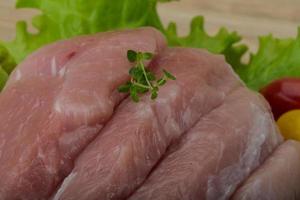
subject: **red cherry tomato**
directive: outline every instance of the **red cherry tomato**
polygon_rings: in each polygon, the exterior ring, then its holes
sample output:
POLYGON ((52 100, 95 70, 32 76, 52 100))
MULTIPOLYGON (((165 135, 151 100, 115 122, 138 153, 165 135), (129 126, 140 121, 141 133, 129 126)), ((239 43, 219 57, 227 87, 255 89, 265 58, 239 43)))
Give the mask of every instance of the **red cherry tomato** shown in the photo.
POLYGON ((282 114, 294 109, 300 109, 300 78, 284 78, 273 82, 261 90, 261 92, 268 101, 270 103, 275 119, 277 120, 282 114))

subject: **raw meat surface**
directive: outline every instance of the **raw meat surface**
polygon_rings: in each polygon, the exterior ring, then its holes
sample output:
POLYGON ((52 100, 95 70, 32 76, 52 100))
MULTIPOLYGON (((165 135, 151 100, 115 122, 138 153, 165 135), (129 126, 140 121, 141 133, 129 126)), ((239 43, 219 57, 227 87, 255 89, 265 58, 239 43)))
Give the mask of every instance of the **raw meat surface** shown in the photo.
POLYGON ((156 68, 157 74, 163 68, 169 71, 177 77, 177 81, 169 81, 166 85, 162 87, 156 100, 152 101, 148 96, 144 96, 138 104, 134 103, 129 99, 122 103, 111 120, 98 136, 85 150, 77 159, 73 171, 64 181, 54 198, 63 200, 76 199, 86 200, 101 199, 123 199, 132 193, 145 179, 151 170, 164 154, 169 146, 176 141, 198 121, 201 117, 222 104, 226 96, 233 90, 238 87, 242 87, 241 82, 233 72, 230 66, 225 62, 223 57, 209 54, 208 52, 196 49, 175 48, 169 49, 163 53, 152 63, 156 68))
POLYGON ((157 54, 164 49, 166 44, 163 36, 153 28, 142 28, 140 29, 116 32, 104 33, 92 36, 84 36, 56 43, 45 47, 39 50, 17 67, 4 90, 0 95, 0 198, 5 200, 16 199, 40 200, 49 197, 55 188, 72 169, 74 159, 82 150, 99 132, 103 126, 110 118, 113 113, 114 109, 125 96, 117 92, 116 88, 129 79, 128 71, 131 66, 126 57, 127 50, 130 49, 157 54))
POLYGON ((256 199, 265 200, 296 200, 300 199, 300 143, 295 141, 286 141, 285 143, 279 146, 276 150, 266 161, 243 185, 235 194, 233 198, 235 200, 258 200, 256 199))
POLYGON ((276 127, 267 106, 265 102, 261 97, 245 88, 239 88, 230 94, 226 99, 224 104, 211 112, 200 120, 183 138, 179 143, 173 146, 139 189, 131 196, 130 200, 148 199, 167 200, 193 200, 206 199, 211 200, 224 199, 228 199, 238 186, 272 151, 277 146, 281 140, 276 127))
MULTIPOLYGON (((235 195, 236 199, 258 199, 262 196, 257 188, 257 180, 266 191, 274 191, 269 188, 270 181, 275 182, 274 189, 284 197, 291 198, 292 185, 299 184, 299 173, 289 173, 282 171, 284 166, 280 159, 287 157, 290 170, 296 170, 299 166, 299 144, 294 142, 284 143, 260 169, 259 167, 282 141, 270 112, 270 108, 261 96, 247 89, 223 58, 198 49, 178 48, 166 49, 166 42, 159 32, 149 27, 133 30, 103 33, 90 36, 83 36, 55 43, 39 50, 27 58, 13 73, 0 98, 0 200, 40 200, 50 198, 56 200, 117 200, 121 199, 140 200, 154 199, 169 200, 229 199, 238 187, 242 186, 235 195), (162 69, 166 69, 177 77, 177 81, 169 81, 160 89, 158 97, 155 101, 151 100, 148 94, 142 96, 140 103, 134 103, 125 95, 116 91, 117 87, 129 80, 128 71, 132 64, 127 61, 126 53, 128 49, 154 53, 156 57, 146 64, 160 77, 162 69), (243 185, 242 184, 257 167, 258 169, 243 185), (273 177, 273 173, 282 173, 283 176, 273 177)), ((296 198, 299 191, 295 190, 296 198)))

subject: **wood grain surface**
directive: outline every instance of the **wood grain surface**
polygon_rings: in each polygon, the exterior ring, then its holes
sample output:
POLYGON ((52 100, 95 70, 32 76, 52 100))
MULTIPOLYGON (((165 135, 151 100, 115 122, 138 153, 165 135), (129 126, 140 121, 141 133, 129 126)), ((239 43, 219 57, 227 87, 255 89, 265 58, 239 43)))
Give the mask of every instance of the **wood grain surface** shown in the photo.
MULTIPOLYGON (((254 51, 257 45, 257 36, 272 33, 279 37, 284 37, 295 36, 297 31, 297 26, 300 25, 300 0, 182 0, 176 2, 161 4, 159 6, 159 12, 165 24, 171 21, 177 22, 180 34, 186 34, 189 29, 189 23, 192 17, 197 15, 201 15, 205 16, 206 23, 205 24, 206 28, 210 34, 214 34, 220 27, 227 27, 231 30, 237 31, 242 34, 246 43, 250 45, 251 49, 254 51)), ((29 21, 32 16, 38 12, 27 9, 14 9, 15 0, 0 0, 0 39, 5 40, 11 40, 14 36, 15 28, 15 24, 19 19, 24 19, 29 21)))

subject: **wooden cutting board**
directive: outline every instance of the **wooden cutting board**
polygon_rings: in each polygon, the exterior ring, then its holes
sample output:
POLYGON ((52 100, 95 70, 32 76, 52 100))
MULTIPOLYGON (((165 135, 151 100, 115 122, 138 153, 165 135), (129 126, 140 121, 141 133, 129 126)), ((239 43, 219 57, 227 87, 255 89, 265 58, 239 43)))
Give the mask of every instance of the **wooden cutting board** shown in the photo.
MULTIPOLYGON (((179 33, 184 34, 188 32, 190 19, 194 16, 199 15, 205 16, 206 21, 205 25, 209 33, 213 34, 222 26, 227 27, 231 30, 236 30, 245 37, 244 41, 250 45, 252 50, 255 50, 257 43, 257 36, 272 33, 279 37, 295 36, 297 32, 297 26, 300 25, 300 0, 183 0, 175 2, 162 4, 159 5, 159 12, 163 20, 166 24, 170 21, 176 21, 179 27, 179 33)), ((0 39, 9 40, 14 37, 15 27, 16 20, 24 19, 29 21, 32 16, 39 12, 27 9, 18 10, 14 9, 14 0, 0 0, 0 39)))

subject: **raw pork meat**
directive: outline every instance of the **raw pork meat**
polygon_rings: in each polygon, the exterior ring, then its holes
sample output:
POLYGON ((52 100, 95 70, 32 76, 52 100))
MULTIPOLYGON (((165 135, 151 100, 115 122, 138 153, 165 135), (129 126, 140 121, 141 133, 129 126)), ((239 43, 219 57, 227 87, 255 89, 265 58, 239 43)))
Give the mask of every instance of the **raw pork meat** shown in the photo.
POLYGON ((163 200, 194 200, 205 199, 209 200, 228 199, 232 194, 240 183, 268 156, 281 140, 268 108, 265 102, 261 97, 245 88, 239 88, 230 94, 222 105, 212 111, 204 117, 184 136, 180 142, 172 147, 167 154, 161 161, 140 188, 131 196, 130 200, 148 200, 152 199, 163 200))
POLYGON ((258 170, 254 173, 250 177, 236 193, 233 198, 235 200, 292 200, 296 200, 300 199, 300 143, 295 141, 287 141, 276 149, 276 150, 258 170))
POLYGON ((87 144, 94 138, 111 116, 115 106, 126 96, 117 92, 116 88, 129 79, 128 71, 131 66, 127 59, 126 54, 128 49, 151 52, 156 54, 163 50, 166 44, 163 35, 153 28, 142 28, 140 29, 100 34, 92 36, 85 36, 59 42, 43 48, 32 55, 15 70, 5 89, 0 96, 0 180, 0 199, 26 199, 30 200, 47 198, 68 173, 72 170, 74 159, 87 144))
POLYGON ((124 199, 134 192, 137 187, 143 183, 155 165, 163 158, 161 162, 150 177, 136 193, 130 198, 135 199, 200 199, 205 197, 207 191, 208 198, 221 197, 228 197, 238 185, 254 168, 258 166, 281 140, 276 129, 267 105, 262 98, 245 89, 230 67, 222 57, 212 55, 204 51, 194 49, 176 48, 165 51, 153 64, 157 72, 165 68, 177 77, 177 81, 169 81, 160 91, 158 99, 154 102, 146 95, 139 104, 134 103, 129 100, 124 101, 102 132, 84 151, 77 159, 73 171, 64 181, 54 198, 64 200, 79 199, 83 200, 104 199, 124 199), (166 151, 179 141, 187 131, 187 136, 183 143, 183 147, 168 157, 164 158, 166 151), (198 122, 199 129, 205 127, 208 128, 201 133, 197 128, 189 131, 198 122), (229 180, 225 181, 227 175, 233 177, 229 180), (183 195, 178 194, 183 190, 185 186, 185 191, 183 195), (174 162, 171 156, 178 157, 174 162), (195 163, 189 163, 192 159, 195 163), (218 108, 226 101, 222 107, 218 108), (238 112, 241 116, 236 116, 238 112))
MULTIPOLYGON (((268 107, 263 98, 247 89, 223 58, 198 49, 178 48, 166 49, 166 43, 163 36, 152 27, 133 30, 103 33, 91 36, 84 36, 60 42, 44 47, 30 56, 15 70, 0 97, 0 200, 37 200, 46 199, 75 200, 160 199, 196 200, 201 199, 228 199, 242 183, 271 153, 282 141, 268 107), (154 53, 156 57, 146 64, 160 77, 162 69, 166 69, 177 77, 177 81, 169 81, 160 89, 158 97, 155 101, 151 100, 148 94, 142 96, 140 103, 135 103, 115 89, 130 79, 128 71, 132 64, 127 61, 126 54, 128 49, 154 53)), ((298 168, 300 160, 296 155, 297 144, 288 143, 282 147, 259 169, 250 178, 235 195, 239 198, 258 197, 251 190, 256 180, 261 180, 262 188, 269 183, 272 172, 281 172, 283 167, 278 158, 291 153, 297 161, 290 160, 291 168, 298 168), (262 174, 267 168, 271 173, 262 174)), ((298 184, 296 177, 283 180, 288 185, 295 182, 287 182, 292 179, 298 184)), ((276 187, 282 188, 275 176, 276 187)))

